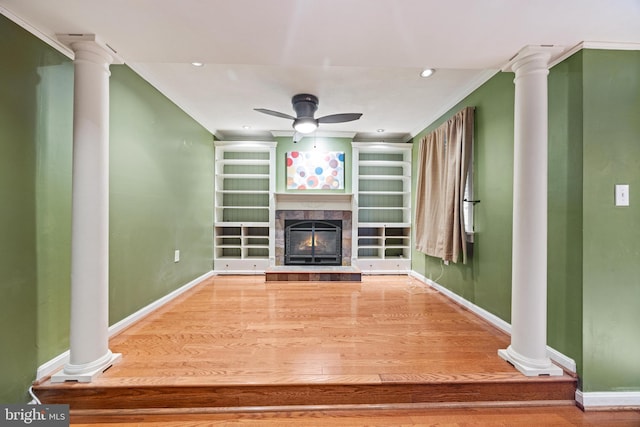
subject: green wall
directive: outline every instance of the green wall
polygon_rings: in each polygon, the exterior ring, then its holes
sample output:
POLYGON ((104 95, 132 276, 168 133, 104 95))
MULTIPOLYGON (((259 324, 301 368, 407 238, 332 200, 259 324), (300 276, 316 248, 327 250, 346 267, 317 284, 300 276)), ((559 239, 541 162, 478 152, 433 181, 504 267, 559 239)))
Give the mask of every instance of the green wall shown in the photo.
MULTIPOLYGON (((0 301, 0 334, 3 349, 0 354, 0 403, 16 403, 28 401, 27 389, 35 377, 38 366, 68 349, 71 210, 71 168, 73 105, 73 64, 69 59, 0 15, 0 147, 0 196, 3 202, 0 211, 0 287, 3 297, 0 301)), ((213 140, 210 134, 126 66, 112 66, 111 86, 110 161, 110 324, 114 323, 212 269, 213 177, 213 140), (181 250, 181 262, 173 263, 174 249, 181 250)))
MULTIPOLYGON (((640 204, 633 202, 640 197, 640 144, 640 52, 584 50, 553 67, 549 73, 548 312, 548 342, 550 346, 575 360, 583 392, 640 390, 639 338, 640 312, 637 308, 640 297, 640 204), (631 207, 615 207, 613 200, 615 183, 630 184, 631 207)), ((499 73, 414 138, 414 172, 417 161, 417 143, 422 137, 465 106, 476 106, 475 168, 474 172, 475 198, 482 200, 475 208, 475 241, 471 260, 467 265, 455 264, 445 266, 438 260, 414 251, 412 265, 414 271, 434 280, 473 303, 507 321, 510 317, 513 139, 513 108, 514 96, 513 73, 499 73)))
POLYGON ((35 41, 24 31, 9 21, 4 16, 0 16, 0 76, 0 197, 2 201, 0 212, 0 288, 2 295, 0 302, 0 338, 2 342, 0 357, 0 402, 20 402, 26 400, 26 388, 33 379, 38 356, 38 294, 37 289, 38 279, 36 220, 36 164, 38 145, 36 140, 41 132, 37 127, 40 87, 39 70, 61 60, 48 55, 48 50, 35 41))
POLYGON ((584 391, 634 390, 640 391, 640 290, 640 51, 613 51, 585 50, 583 54, 584 104, 584 130, 583 143, 584 157, 583 276, 584 368, 583 375, 584 391), (614 207, 614 184, 630 184, 630 207, 614 207))
POLYGON ((548 163, 548 308, 547 342, 550 346, 575 360, 578 370, 582 372, 582 283, 582 226, 583 172, 582 149, 583 129, 582 106, 583 101, 582 64, 582 51, 552 68, 548 78, 549 110, 548 163))
POLYGON ((416 169, 419 142, 422 138, 464 107, 475 106, 475 136, 474 198, 481 201, 474 208, 475 230, 472 256, 466 265, 459 263, 446 266, 439 260, 413 250, 412 257, 412 270, 435 281, 477 305, 505 320, 510 321, 511 273, 513 143, 513 104, 514 94, 513 75, 500 72, 422 132, 414 137, 412 187, 414 202, 417 177, 416 169))
POLYGON ((214 168, 213 136, 126 66, 111 66, 110 155, 110 322, 114 323, 212 269, 213 251, 213 184, 214 168), (180 262, 174 263, 174 250, 180 250, 180 262))

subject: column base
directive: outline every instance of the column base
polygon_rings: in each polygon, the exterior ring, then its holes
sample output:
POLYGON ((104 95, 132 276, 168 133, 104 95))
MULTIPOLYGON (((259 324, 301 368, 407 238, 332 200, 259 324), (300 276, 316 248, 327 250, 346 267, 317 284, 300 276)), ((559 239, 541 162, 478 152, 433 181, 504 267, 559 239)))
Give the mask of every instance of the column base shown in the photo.
POLYGON ((76 365, 68 364, 60 371, 51 376, 51 383, 60 383, 68 381, 73 381, 83 383, 87 383, 91 382, 110 367, 123 356, 119 353, 113 353, 109 352, 103 357, 91 363, 83 365, 76 365))
POLYGON ((526 376, 562 376, 564 372, 561 368, 552 363, 550 359, 546 358, 545 360, 536 360, 527 358, 514 351, 510 345, 507 349, 498 350, 498 354, 501 358, 510 363, 519 371, 526 376))

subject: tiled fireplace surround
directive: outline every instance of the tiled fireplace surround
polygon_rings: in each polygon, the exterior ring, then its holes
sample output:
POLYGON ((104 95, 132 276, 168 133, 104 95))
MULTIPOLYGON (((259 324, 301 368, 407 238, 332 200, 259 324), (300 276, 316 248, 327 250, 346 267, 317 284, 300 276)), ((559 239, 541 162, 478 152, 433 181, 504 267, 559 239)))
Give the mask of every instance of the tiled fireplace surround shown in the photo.
POLYGON ((307 192, 299 192, 295 193, 275 193, 276 202, 275 225, 275 267, 284 266, 285 226, 285 220, 300 220, 304 219, 315 220, 342 220, 342 255, 341 266, 351 266, 352 250, 352 194, 341 193, 323 194, 307 192))
POLYGON ((342 255, 341 266, 347 266, 351 265, 352 240, 352 212, 344 210, 277 210, 275 217, 275 266, 284 266, 285 234, 284 229, 286 220, 342 220, 342 255))

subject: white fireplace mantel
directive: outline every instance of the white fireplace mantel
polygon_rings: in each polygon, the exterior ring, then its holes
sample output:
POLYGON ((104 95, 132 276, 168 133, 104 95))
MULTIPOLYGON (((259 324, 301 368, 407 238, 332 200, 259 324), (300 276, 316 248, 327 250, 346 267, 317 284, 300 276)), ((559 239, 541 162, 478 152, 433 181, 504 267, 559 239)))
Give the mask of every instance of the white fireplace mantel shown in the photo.
POLYGON ((276 210, 335 210, 352 211, 352 201, 353 195, 349 193, 319 193, 298 192, 294 193, 275 193, 276 210))

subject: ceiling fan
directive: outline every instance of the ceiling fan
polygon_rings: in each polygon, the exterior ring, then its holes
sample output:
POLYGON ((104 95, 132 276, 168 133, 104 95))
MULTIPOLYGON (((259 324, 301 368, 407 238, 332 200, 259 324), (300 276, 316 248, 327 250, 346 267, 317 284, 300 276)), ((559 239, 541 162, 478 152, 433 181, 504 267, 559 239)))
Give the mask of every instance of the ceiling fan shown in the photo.
POLYGON ((362 113, 345 113, 328 115, 315 119, 314 114, 318 107, 318 98, 310 94, 297 94, 292 97, 292 105, 296 115, 295 117, 291 115, 268 109, 256 108, 255 111, 270 115, 277 117, 293 120, 293 127, 296 131, 293 138, 294 143, 298 142, 303 136, 316 130, 319 124, 324 123, 340 123, 358 120, 362 115, 362 113))

